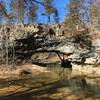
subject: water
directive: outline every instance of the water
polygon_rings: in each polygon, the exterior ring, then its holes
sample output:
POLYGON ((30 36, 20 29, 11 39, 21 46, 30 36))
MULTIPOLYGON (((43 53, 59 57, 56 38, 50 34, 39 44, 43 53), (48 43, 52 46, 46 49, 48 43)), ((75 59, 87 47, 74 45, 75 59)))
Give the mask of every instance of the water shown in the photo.
POLYGON ((22 77, 14 78, 13 77, 8 79, 3 80, 0 80, 0 100, 36 100, 34 99, 39 100, 100 100, 100 77, 93 77, 79 76, 71 76, 72 72, 67 70, 64 70, 60 67, 60 64, 52 64, 48 65, 48 70, 52 71, 50 72, 48 72, 37 75, 32 74, 30 75, 26 75, 22 77), (62 72, 64 71, 64 73, 62 72))

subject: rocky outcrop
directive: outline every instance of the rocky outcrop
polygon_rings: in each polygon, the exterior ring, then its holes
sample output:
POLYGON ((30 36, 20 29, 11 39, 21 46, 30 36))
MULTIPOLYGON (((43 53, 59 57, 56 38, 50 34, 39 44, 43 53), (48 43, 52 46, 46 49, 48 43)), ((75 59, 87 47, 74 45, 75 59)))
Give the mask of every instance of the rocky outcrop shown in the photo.
POLYGON ((44 47, 45 48, 49 47, 53 45, 57 45, 59 42, 60 41, 56 41, 54 37, 56 37, 56 33, 55 32, 57 27, 54 28, 48 25, 34 24, 30 25, 13 25, 15 26, 9 25, 10 26, 6 25, 2 25, 0 28, 0 54, 1 58, 7 56, 7 55, 11 56, 12 58, 13 54, 12 53, 14 52, 15 59, 19 58, 22 59, 29 59, 34 51, 37 49, 44 47), (3 51, 3 55, 2 53, 3 51), (8 51, 8 54, 7 53, 8 51))
MULTIPOLYGON (((87 62, 87 59, 92 57, 96 58, 97 54, 98 55, 97 51, 100 53, 98 49, 100 48, 98 47, 95 50, 96 45, 98 46, 99 42, 95 43, 94 44, 91 42, 91 38, 87 35, 89 34, 81 34, 67 38, 65 38, 63 31, 62 29, 61 31, 61 26, 60 24, 56 25, 51 25, 53 26, 47 25, 42 25, 35 24, 31 25, 25 25, 7 26, 1 26, 0 33, 0 43, 1 53, 2 55, 2 50, 4 50, 4 48, 6 53, 8 49, 8 54, 9 58, 13 58, 14 56, 14 61, 19 60, 17 59, 24 60, 29 60, 33 54, 37 53, 38 52, 53 52, 62 54, 67 55, 69 59, 70 59, 74 62, 77 61, 81 61, 82 58, 85 57, 87 62), (69 54, 71 55, 68 55, 69 54)), ((5 55, 3 56, 6 56, 6 54, 5 52, 5 55)))

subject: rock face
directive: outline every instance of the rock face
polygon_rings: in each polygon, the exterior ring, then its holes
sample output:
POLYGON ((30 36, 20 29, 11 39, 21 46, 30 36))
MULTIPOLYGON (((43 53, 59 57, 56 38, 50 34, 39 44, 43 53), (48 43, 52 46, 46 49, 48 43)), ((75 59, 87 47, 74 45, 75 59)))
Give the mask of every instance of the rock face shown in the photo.
POLYGON ((69 53, 73 53, 75 49, 76 48, 72 45, 74 44, 70 45, 65 45, 61 47, 58 46, 57 49, 58 50, 62 52, 69 53))
POLYGON ((96 39, 95 41, 94 39, 93 46, 95 46, 95 48, 96 52, 100 52, 100 39, 96 39))
POLYGON ((52 27, 48 25, 43 25, 33 24, 31 25, 16 25, 14 26, 10 25, 12 26, 2 25, 0 28, 0 54, 1 58, 6 56, 9 55, 12 57, 13 56, 15 56, 16 60, 18 58, 22 59, 26 58, 24 59, 29 59, 32 55, 33 52, 38 49, 44 47, 42 48, 46 48, 55 45, 59 43, 59 41, 55 41, 54 37, 58 34, 54 33, 58 31, 57 27, 53 28, 54 26, 52 27), (14 54, 11 53, 14 52, 14 54))
POLYGON ((35 24, 31 25, 25 25, 7 26, 1 26, 0 31, 0 49, 1 57, 9 56, 9 58, 13 58, 14 56, 14 61, 17 60, 29 60, 33 54, 34 54, 37 52, 57 52, 65 54, 71 54, 71 55, 67 57, 72 59, 72 61, 76 61, 80 60, 83 56, 87 59, 87 58, 94 57, 95 55, 95 53, 97 53, 96 55, 99 53, 100 53, 99 47, 97 46, 100 46, 99 40, 95 40, 97 41, 95 42, 92 47, 92 43, 88 35, 82 35, 74 36, 70 38, 65 38, 63 31, 62 29, 61 31, 61 25, 51 25, 53 26, 47 25, 42 25, 35 24), (97 47, 96 48, 94 51, 93 46, 97 47), (3 55, 1 54, 4 52, 5 52, 3 55), (97 52, 98 50, 98 53, 97 52))

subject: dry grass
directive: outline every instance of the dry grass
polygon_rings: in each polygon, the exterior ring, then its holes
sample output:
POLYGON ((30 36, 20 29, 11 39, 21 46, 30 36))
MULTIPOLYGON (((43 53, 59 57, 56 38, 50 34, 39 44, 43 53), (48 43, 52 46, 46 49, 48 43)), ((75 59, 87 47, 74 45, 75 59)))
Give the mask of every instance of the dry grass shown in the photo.
POLYGON ((18 85, 14 86, 11 86, 3 88, 0 89, 0 96, 5 96, 9 95, 13 93, 21 92, 26 90, 29 89, 21 86, 16 86, 18 85))
POLYGON ((80 65, 73 65, 73 74, 72 72, 73 76, 77 75, 81 75, 89 77, 99 77, 100 79, 100 67, 94 67, 89 65, 81 67, 83 66, 80 65))
MULTIPOLYGON (((9 73, 9 77, 12 77, 12 75, 15 77, 14 75, 16 75, 17 78, 19 75, 21 70, 31 70, 32 73, 38 76, 35 76, 35 78, 28 77, 22 78, 20 77, 19 79, 15 78, 14 78, 14 81, 10 84, 7 85, 5 80, 8 78, 6 77, 7 78, 2 80, 4 80, 6 85, 0 88, 0 96, 3 97, 8 96, 7 99, 8 100, 36 100, 34 99, 39 100, 100 100, 100 68, 98 67, 96 67, 86 66, 82 68, 81 66, 74 65, 72 73, 72 78, 71 80, 67 80, 59 82, 60 81, 55 82, 55 78, 57 80, 59 80, 60 76, 55 74, 56 70, 53 74, 52 70, 50 71, 48 71, 48 69, 44 67, 38 66, 37 65, 25 64, 27 65, 17 66, 16 70, 11 71, 7 71, 4 73, 9 73), (87 82, 87 86, 85 88, 80 85, 80 78, 84 76, 85 77, 87 82), (43 88, 38 88, 38 87, 42 87, 43 88), (17 94, 17 95, 14 94, 18 93, 17 94), (26 91, 28 92, 25 92, 26 91)), ((13 80, 13 79, 12 79, 11 79, 8 81, 13 80)), ((3 75, 2 79, 4 77, 3 75)))
POLYGON ((27 71, 28 70, 29 71, 33 74, 38 74, 46 72, 48 72, 47 69, 47 68, 36 65, 28 64, 24 64, 26 65, 16 66, 16 68, 12 69, 11 66, 6 67, 4 66, 0 66, 0 79, 2 79, 10 77, 18 77, 20 74, 22 70, 26 70, 27 71))

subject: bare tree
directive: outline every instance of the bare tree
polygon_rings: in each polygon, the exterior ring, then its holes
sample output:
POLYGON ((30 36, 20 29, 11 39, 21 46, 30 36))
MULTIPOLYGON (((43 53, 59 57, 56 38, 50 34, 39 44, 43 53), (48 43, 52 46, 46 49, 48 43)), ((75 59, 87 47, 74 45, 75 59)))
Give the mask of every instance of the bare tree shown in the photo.
POLYGON ((37 18, 37 13, 38 7, 36 3, 32 2, 30 5, 30 9, 28 11, 28 15, 30 23, 34 22, 37 18))
POLYGON ((50 23, 50 15, 55 12, 55 8, 52 3, 54 1, 50 0, 43 0, 44 8, 45 10, 45 14, 48 18, 48 23, 50 23))
POLYGON ((83 10, 82 6, 83 7, 84 0, 70 0, 69 4, 67 5, 68 9, 68 13, 65 17, 64 24, 64 28, 67 33, 66 32, 66 36, 68 32, 69 33, 71 34, 69 35, 73 35, 78 33, 77 28, 77 27, 80 28, 78 27, 82 28, 85 27, 84 25, 83 18, 82 20, 83 16, 82 8, 83 10))
POLYGON ((100 30, 100 26, 99 28, 100 24, 100 1, 98 0, 90 0, 92 1, 89 0, 89 10, 88 8, 89 12, 88 10, 89 14, 89 21, 93 27, 100 30))
POLYGON ((14 15, 15 17, 16 15, 19 23, 21 22, 22 24, 24 20, 24 12, 25 8, 24 10, 25 3, 24 5, 24 0, 18 0, 14 1, 16 0, 11 0, 11 8, 14 15))

